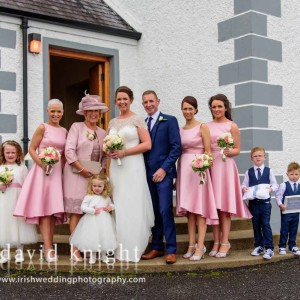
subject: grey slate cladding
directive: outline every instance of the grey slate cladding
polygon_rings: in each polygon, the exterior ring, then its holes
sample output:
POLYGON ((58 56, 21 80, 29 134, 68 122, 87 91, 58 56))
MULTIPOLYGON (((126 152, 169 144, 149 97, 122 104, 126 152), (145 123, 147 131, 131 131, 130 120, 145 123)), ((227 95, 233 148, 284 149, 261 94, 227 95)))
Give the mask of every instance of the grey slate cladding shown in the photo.
POLYGON ((10 72, 0 71, 0 90, 5 90, 16 91, 16 73, 10 72))
POLYGON ((249 12, 242 15, 231 18, 222 22, 218 23, 218 41, 220 42, 225 41, 229 39, 236 38, 251 33, 260 35, 267 36, 267 16, 254 12, 249 12))
POLYGON ((278 17, 281 17, 281 0, 234 0, 234 14, 239 14, 249 10, 252 10, 271 15, 278 17))
POLYGON ((256 129, 252 128, 254 129, 240 129, 241 133, 241 151, 248 151, 254 147, 255 146, 259 146, 263 147, 267 150, 274 151, 282 151, 283 149, 282 138, 282 131, 274 130, 256 129))
POLYGON ((254 104, 270 105, 277 106, 282 106, 283 98, 282 86, 262 83, 256 82, 250 82, 246 83, 235 85, 235 105, 254 104))
POLYGON ((255 57, 260 58, 282 62, 282 43, 278 41, 263 37, 252 35, 247 36, 243 37, 234 40, 235 60, 237 60, 249 57, 255 57))
POLYGON ((233 110, 234 120, 240 128, 253 127, 268 128, 268 108, 263 106, 260 106, 250 105, 248 106, 237 107, 233 108, 233 110))
POLYGON ((102 0, 33 0, 0 0, 0 11, 7 11, 7 9, 16 10, 23 12, 30 13, 32 17, 39 15, 60 18, 62 19, 80 23, 80 22, 90 24, 108 27, 127 31, 136 32, 133 28, 114 11, 102 0))
POLYGON ((0 28, 0 47, 11 48, 13 48, 13 50, 16 46, 16 31, 11 30, 2 28, 0 28))
POLYGON ((3 133, 16 133, 17 131, 17 117, 16 115, 2 114, 1 113, 0 122, 0 132, 3 133))
POLYGON ((251 58, 221 66, 219 68, 219 84, 220 86, 229 84, 236 83, 253 80, 260 81, 268 81, 268 72, 267 61, 262 60, 253 58, 251 58))

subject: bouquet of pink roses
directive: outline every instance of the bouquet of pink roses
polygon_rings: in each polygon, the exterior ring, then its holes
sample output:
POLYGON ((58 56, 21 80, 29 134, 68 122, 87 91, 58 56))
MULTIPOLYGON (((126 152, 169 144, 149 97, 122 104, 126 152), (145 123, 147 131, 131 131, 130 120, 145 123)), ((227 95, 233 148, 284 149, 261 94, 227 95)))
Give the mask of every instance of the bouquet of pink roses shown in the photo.
MULTIPOLYGON (((120 136, 118 135, 107 135, 103 140, 103 151, 107 153, 111 152, 115 150, 119 150, 123 149, 124 145, 122 140, 120 136)), ((122 164, 120 158, 117 159, 117 164, 120 165, 122 164)))
POLYGON ((217 145, 220 147, 221 151, 222 159, 225 163, 226 159, 226 157, 223 152, 225 148, 233 148, 234 144, 234 139, 232 137, 231 133, 227 132, 224 132, 217 140, 217 145))
POLYGON ((44 164, 46 165, 45 174, 47 176, 49 176, 51 173, 53 169, 53 165, 54 165, 59 162, 61 155, 59 151, 54 147, 46 147, 39 155, 39 157, 44 164))
MULTIPOLYGON (((5 170, 0 173, 0 182, 4 184, 7 188, 8 186, 8 185, 12 183, 14 177, 13 170, 9 170, 6 166, 5 169, 5 170)), ((2 193, 6 192, 4 191, 6 190, 2 190, 2 193)))
POLYGON ((199 172, 200 180, 200 184, 204 184, 205 182, 205 173, 206 169, 208 169, 212 166, 213 158, 212 156, 206 153, 202 154, 197 154, 196 153, 195 158, 192 162, 192 168, 194 172, 199 172))

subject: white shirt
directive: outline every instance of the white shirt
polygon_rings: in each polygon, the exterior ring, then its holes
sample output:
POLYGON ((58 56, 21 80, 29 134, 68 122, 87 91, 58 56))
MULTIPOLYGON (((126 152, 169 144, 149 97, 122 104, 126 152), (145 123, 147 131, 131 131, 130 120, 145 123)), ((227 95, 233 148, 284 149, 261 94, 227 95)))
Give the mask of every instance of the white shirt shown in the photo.
MULTIPOLYGON (((271 168, 270 171, 270 177, 269 175, 270 182, 270 186, 273 192, 275 192, 278 190, 278 186, 275 175, 274 174, 271 168)), ((245 173, 244 179, 242 184, 241 186, 242 190, 244 187, 248 188, 249 186, 249 178, 248 169, 245 173)), ((258 179, 258 173, 257 169, 260 168, 261 172, 261 176, 262 175, 265 167, 264 164, 263 165, 259 167, 254 165, 254 172, 257 179, 258 179)))
POLYGON ((148 123, 149 118, 152 117, 150 128, 151 131, 158 118, 160 113, 159 109, 158 111, 153 114, 152 116, 148 116, 146 122, 148 123))
MULTIPOLYGON (((283 196, 286 190, 286 183, 284 182, 285 183, 281 183, 277 192, 275 196, 278 206, 284 203, 282 203, 283 196)), ((294 187, 294 183, 296 183, 289 180, 288 182, 289 182, 292 188, 292 191, 294 187)), ((295 182, 297 183, 297 190, 298 188, 299 181, 295 182)))

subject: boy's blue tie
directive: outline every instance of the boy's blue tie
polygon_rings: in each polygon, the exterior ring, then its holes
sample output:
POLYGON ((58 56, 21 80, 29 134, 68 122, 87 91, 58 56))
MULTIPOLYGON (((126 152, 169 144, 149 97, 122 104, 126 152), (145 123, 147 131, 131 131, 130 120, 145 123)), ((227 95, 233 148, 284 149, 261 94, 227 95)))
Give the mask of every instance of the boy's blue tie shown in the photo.
POLYGON ((297 191, 297 183, 294 183, 294 193, 298 192, 297 191))
POLYGON ((262 175, 261 173, 261 169, 259 168, 257 168, 257 179, 260 180, 262 175))
POLYGON ((152 116, 148 117, 147 125, 149 133, 151 130, 151 122, 153 118, 151 117, 152 116))

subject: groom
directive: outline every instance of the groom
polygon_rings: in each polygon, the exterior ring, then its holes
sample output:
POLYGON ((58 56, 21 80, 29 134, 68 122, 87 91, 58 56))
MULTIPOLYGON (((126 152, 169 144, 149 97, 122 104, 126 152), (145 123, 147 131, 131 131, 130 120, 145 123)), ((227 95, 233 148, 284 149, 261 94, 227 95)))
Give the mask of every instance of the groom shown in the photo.
POLYGON ((144 108, 148 114, 148 118, 146 119, 152 142, 152 149, 145 153, 145 160, 148 183, 152 199, 153 207, 155 218, 155 224, 152 230, 152 251, 142 256, 143 259, 151 259, 164 255, 164 251, 163 236, 165 236, 166 244, 166 264, 172 264, 176 262, 176 235, 173 211, 173 180, 176 176, 176 170, 175 163, 181 152, 181 143, 177 119, 173 116, 162 114, 158 109, 160 101, 154 91, 148 90, 143 93, 142 99, 144 108))

